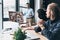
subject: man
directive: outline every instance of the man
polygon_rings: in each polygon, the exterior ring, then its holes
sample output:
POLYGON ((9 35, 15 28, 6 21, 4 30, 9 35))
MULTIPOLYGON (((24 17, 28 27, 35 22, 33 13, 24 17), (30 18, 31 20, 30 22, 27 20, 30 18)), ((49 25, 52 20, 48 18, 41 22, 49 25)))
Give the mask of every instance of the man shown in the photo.
POLYGON ((42 26, 48 19, 46 16, 46 11, 42 10, 44 9, 39 9, 37 10, 38 14, 39 20, 37 23, 37 27, 33 28, 36 32, 40 32, 43 28, 39 27, 42 26))
POLYGON ((48 18, 46 16, 46 11, 43 10, 43 9, 39 9, 37 10, 39 19, 38 23, 39 25, 44 23, 44 22, 48 20, 48 18))
POLYGON ((27 7, 24 13, 23 13, 25 21, 27 21, 29 25, 30 26, 31 26, 31 22, 33 17, 34 17, 34 13, 32 8, 30 8, 30 3, 26 3, 27 7))
POLYGON ((48 38, 50 40, 60 40, 60 12, 59 7, 56 3, 52 3, 48 5, 46 14, 48 15, 46 15, 47 17, 48 18, 50 19, 42 25, 45 27, 42 32, 42 34, 48 38))

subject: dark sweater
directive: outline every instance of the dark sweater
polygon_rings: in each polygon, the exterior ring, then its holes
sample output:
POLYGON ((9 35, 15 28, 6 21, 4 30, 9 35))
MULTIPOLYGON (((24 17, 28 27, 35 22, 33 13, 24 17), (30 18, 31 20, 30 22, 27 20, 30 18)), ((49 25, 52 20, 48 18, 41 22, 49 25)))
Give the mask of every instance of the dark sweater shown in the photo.
POLYGON ((50 40, 60 40, 60 20, 53 20, 55 21, 48 20, 48 21, 44 23, 45 28, 46 29, 42 30, 42 34, 48 38, 50 40))

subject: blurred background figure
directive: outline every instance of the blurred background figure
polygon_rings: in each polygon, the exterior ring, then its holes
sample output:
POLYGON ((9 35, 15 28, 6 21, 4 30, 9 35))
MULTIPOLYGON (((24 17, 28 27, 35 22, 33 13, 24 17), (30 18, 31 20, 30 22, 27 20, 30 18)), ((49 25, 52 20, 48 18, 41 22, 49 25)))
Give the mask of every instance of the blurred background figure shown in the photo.
POLYGON ((34 13, 32 8, 30 8, 30 3, 26 3, 27 8, 26 9, 24 13, 23 12, 24 20, 29 24, 27 25, 31 26, 32 20, 33 16, 34 18, 34 13))
POLYGON ((41 32, 39 31, 43 30, 43 25, 48 19, 46 16, 46 11, 43 10, 43 9, 39 9, 37 10, 38 14, 39 20, 37 24, 38 26, 33 29, 37 32, 41 32), (42 26, 42 27, 41 28, 41 26, 42 26))
POLYGON ((46 17, 46 11, 43 10, 43 9, 39 9, 37 10, 39 19, 38 24, 42 24, 49 19, 46 17))

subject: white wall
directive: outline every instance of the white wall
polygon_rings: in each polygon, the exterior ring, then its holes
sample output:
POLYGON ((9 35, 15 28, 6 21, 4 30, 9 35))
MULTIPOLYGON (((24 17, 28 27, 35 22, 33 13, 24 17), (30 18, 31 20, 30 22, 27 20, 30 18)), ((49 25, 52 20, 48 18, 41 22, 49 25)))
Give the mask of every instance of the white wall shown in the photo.
MULTIPOLYGON (((0 4, 0 31, 2 30, 2 4, 0 4)), ((0 0, 0 3, 3 1, 0 0)))

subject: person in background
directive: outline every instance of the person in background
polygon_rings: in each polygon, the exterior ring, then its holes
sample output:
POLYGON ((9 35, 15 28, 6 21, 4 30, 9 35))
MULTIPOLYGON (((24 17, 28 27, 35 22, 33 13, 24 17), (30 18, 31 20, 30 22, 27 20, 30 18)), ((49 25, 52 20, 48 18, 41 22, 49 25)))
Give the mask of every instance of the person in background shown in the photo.
POLYGON ((49 19, 46 17, 46 11, 42 10, 44 9, 39 9, 37 10, 38 14, 39 20, 37 24, 37 25, 41 25, 42 24, 49 19))
POLYGON ((25 19, 25 22, 26 20, 29 25, 30 26, 31 26, 31 22, 33 17, 34 17, 34 13, 32 8, 30 8, 30 3, 26 3, 27 7, 24 13, 23 14, 23 15, 25 19))

